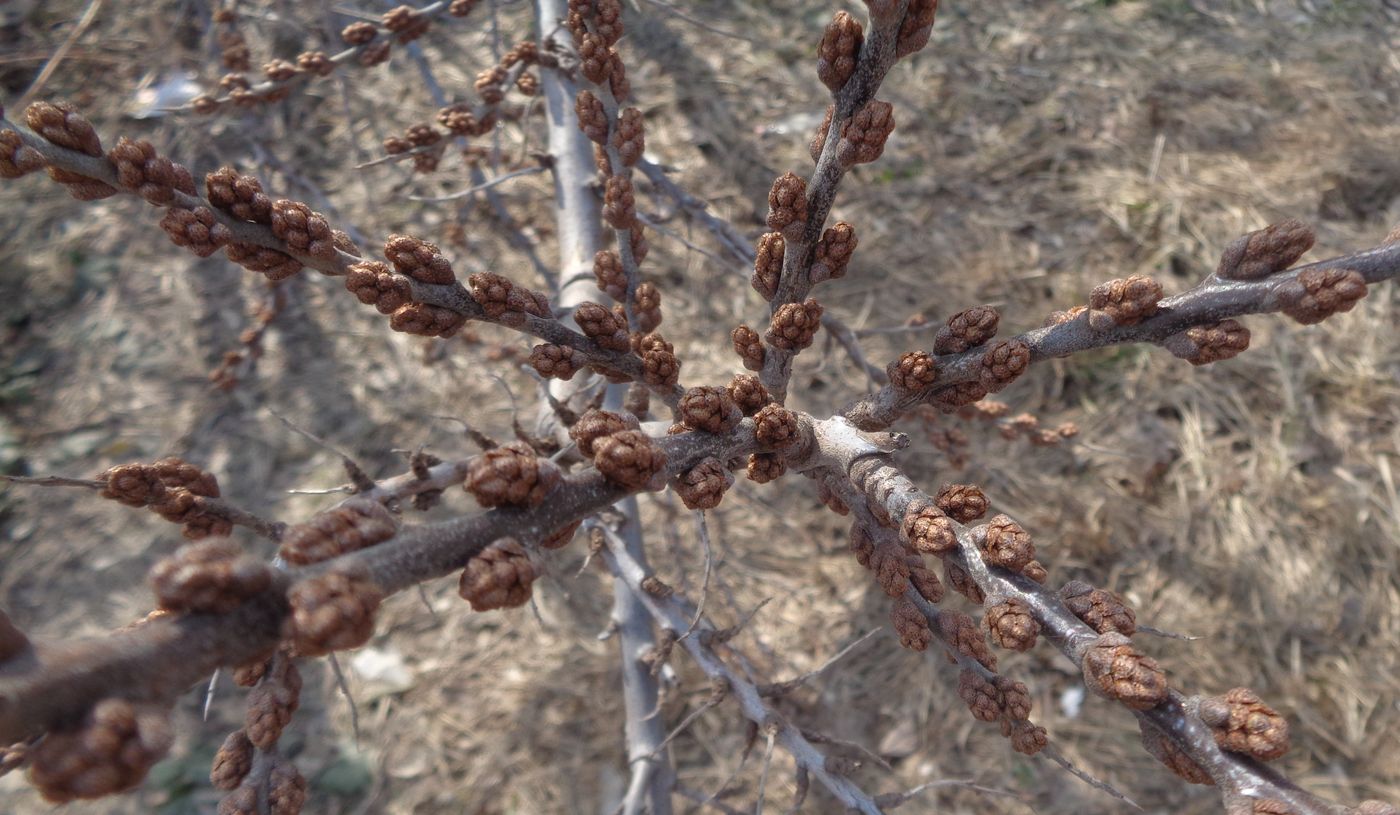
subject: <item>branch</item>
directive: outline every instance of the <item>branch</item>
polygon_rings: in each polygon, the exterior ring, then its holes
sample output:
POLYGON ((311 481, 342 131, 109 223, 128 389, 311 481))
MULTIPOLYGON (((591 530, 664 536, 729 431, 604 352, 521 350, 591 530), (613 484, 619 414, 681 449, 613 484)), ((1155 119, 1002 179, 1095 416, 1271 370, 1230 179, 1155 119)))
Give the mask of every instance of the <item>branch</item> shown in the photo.
MULTIPOLYGON (((281 625, 288 612, 287 590, 298 581, 331 571, 364 570, 386 596, 423 582, 456 572, 493 541, 509 536, 537 539, 620 500, 632 492, 605 480, 595 469, 565 477, 545 503, 532 509, 498 509, 438 523, 405 527, 390 541, 303 568, 275 572, 272 585, 228 614, 164 615, 100 638, 51 645, 37 644, 0 665, 0 743, 11 744, 66 722, 77 720, 98 701, 115 695, 134 701, 167 701, 220 667, 240 665, 268 652, 281 641, 281 625)), ((667 476, 680 474, 706 457, 730 458, 756 450, 751 421, 728 437, 692 432, 657 440, 667 452, 667 476)))
MULTIPOLYGON (((1060 324, 1027 331, 1012 338, 1028 346, 1032 363, 1114 345, 1132 343, 1160 344, 1191 327, 1212 325, 1222 320, 1243 315, 1279 312, 1283 307, 1280 294, 1302 274, 1312 270, 1346 270, 1358 272, 1368 285, 1400 276, 1400 242, 1388 242, 1377 247, 1304 265, 1254 281, 1228 280, 1212 275, 1190 290, 1159 301, 1156 314, 1134 325, 1116 325, 1101 331, 1091 326, 1088 311, 1060 324)), ((890 386, 845 408, 842 414, 859 428, 870 430, 884 429, 919 404, 937 402, 937 396, 953 385, 978 381, 982 368, 982 350, 976 349, 962 353, 936 356, 936 379, 932 388, 905 392, 890 386)))

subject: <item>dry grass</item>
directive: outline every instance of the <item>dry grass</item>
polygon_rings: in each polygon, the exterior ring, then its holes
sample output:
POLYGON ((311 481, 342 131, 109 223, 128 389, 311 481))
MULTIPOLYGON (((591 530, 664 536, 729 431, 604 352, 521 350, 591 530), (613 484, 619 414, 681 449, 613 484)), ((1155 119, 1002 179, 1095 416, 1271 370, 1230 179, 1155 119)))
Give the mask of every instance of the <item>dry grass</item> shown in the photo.
MULTIPOLYGON (((946 7, 930 48, 887 81, 900 125, 884 159, 848 178, 835 214, 856 224, 862 244, 850 274, 821 292, 826 305, 857 327, 891 326, 915 311, 937 320, 973 302, 999 303, 1010 328, 1028 328, 1109 277, 1147 271, 1177 292, 1203 276, 1230 237, 1288 215, 1317 224, 1320 256, 1374 243, 1400 215, 1400 160, 1394 159, 1400 68, 1374 3, 1156 0, 1058 3, 994 0, 946 7)), ((1056 582, 1080 576, 1125 593, 1146 623, 1202 639, 1145 641, 1180 687, 1213 693, 1247 683, 1290 716, 1297 745, 1281 766, 1307 787, 1344 801, 1400 798, 1400 501, 1394 472, 1400 469, 1400 293, 1381 285, 1354 312, 1307 330, 1275 319, 1251 319, 1255 347, 1239 359, 1197 371, 1154 349, 1112 349, 1042 366, 1003 395, 1017 409, 1082 426, 1081 444, 1037 451, 973 424, 973 464, 955 472, 908 422, 917 446, 903 458, 923 484, 974 480, 1037 535, 1056 582)), ((144 204, 123 198, 81 206, 34 177, 6 185, 1 212, 0 464, 11 471, 84 475, 118 462, 178 453, 210 466, 236 501, 284 518, 301 517, 326 501, 285 491, 339 483, 335 456, 285 429, 270 410, 356 454, 375 475, 403 470, 401 449, 466 450, 452 415, 497 435, 508 435, 512 401, 533 405, 533 386, 523 377, 492 378, 527 346, 492 327, 451 343, 392 335, 329 280, 296 280, 255 376, 232 394, 211 393, 203 376, 233 343, 261 289, 249 274, 171 252, 144 204)), ((313 785, 312 813, 604 813, 626 783, 615 646, 594 637, 606 625, 609 589, 574 547, 556 556, 535 608, 473 616, 446 579, 390 600, 370 649, 404 660, 405 682, 353 681, 363 732, 358 748, 327 671, 311 665, 304 707, 286 741, 313 785)), ((133 87, 212 64, 197 3, 111 4, 55 74, 44 95, 78 100, 106 135, 145 136, 200 172, 230 160, 258 170, 271 188, 304 198, 372 238, 402 228, 449 245, 460 269, 494 268, 536 283, 481 210, 415 205, 405 194, 466 186, 451 159, 437 178, 416 181, 394 166, 352 170, 380 138, 434 110, 410 61, 327 84, 267 115, 210 120, 130 119, 133 87), (466 219, 466 242, 452 241, 451 222, 466 219)), ((824 100, 810 57, 830 9, 805 3, 702 0, 687 11, 755 41, 730 40, 643 4, 624 51, 648 124, 648 146, 686 185, 750 234, 773 168, 806 167, 806 134, 824 100)), ((955 672, 939 655, 904 652, 886 632, 782 705, 802 725, 882 752, 893 772, 867 765, 858 777, 883 792, 938 778, 972 779, 1012 797, 942 788, 907 806, 912 811, 1081 813, 1125 810, 1048 763, 1014 755, 993 729, 973 721, 954 694, 955 672)), ((726 623, 771 598, 738 642, 766 678, 806 671, 887 618, 887 602, 844 551, 844 527, 793 477, 762 490, 744 482, 712 517, 718 560, 709 608, 726 623)), ((152 517, 70 492, 0 491, 0 604, 37 636, 98 634, 146 611, 143 573, 179 536, 152 517)), ((1214 791, 1180 785, 1140 749, 1129 716, 1091 697, 1076 716, 1063 703, 1080 686, 1073 668, 1044 648, 1002 662, 1034 690, 1037 718, 1066 756, 1157 812, 1217 812, 1214 791)), ((727 379, 736 366, 722 338, 759 309, 736 271, 657 235, 647 270, 664 285, 669 326, 691 383, 727 379)), ((240 693, 222 692, 206 724, 195 692, 181 702, 181 745, 143 791, 125 799, 70 807, 69 812, 212 812, 206 758, 240 716, 240 693)), ((735 712, 720 707, 673 742, 684 785, 713 792, 738 764, 745 728, 735 712)), ((0 98, 15 99, 84 5, 55 1, 0 34, 0 98)), ((647 502, 653 557, 667 580, 694 593, 702 566, 689 516, 664 498, 647 502)), ((325 41, 324 14, 283 3, 246 3, 256 55, 285 56, 325 41)), ((448 93, 466 88, 491 51, 490 14, 424 40, 448 93)), ((836 351, 804 354, 794 384, 798 406, 829 411, 866 387, 860 373, 836 351)), ((550 255, 549 181, 535 176, 500 188, 524 230, 550 255)), ((708 685, 680 658, 661 713, 673 724, 704 699, 708 685)), ((0 810, 48 811, 13 775, 0 781, 0 810)), ((881 361, 928 335, 872 338, 866 352, 881 361)), ((498 14, 507 44, 528 29, 519 3, 498 14)), ((755 760, 730 785, 735 806, 753 800, 755 760)), ((783 807, 793 783, 781 756, 769 800, 783 807)), ((708 237, 675 220, 668 227, 707 247, 708 237)), ((807 811, 834 811, 817 792, 807 811)), ((439 513, 466 510, 461 494, 439 513)))

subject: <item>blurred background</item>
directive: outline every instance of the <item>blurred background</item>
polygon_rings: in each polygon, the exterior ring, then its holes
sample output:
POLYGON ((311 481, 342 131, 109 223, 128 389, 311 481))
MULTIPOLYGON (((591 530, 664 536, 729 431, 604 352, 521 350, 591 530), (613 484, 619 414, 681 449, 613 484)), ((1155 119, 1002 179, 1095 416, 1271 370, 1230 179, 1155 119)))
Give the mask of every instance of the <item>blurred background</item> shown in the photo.
MULTIPOLYGON (((896 66, 882 88, 898 124, 881 160, 848 174, 832 216, 853 223, 861 241, 848 275, 816 295, 855 330, 874 365, 931 343, 932 327, 970 304, 998 305, 1005 335, 1034 327, 1108 278, 1150 273, 1172 294, 1208 275, 1229 239, 1290 216, 1316 226, 1313 260, 1375 245, 1400 218, 1400 21, 1377 0, 989 0, 945 3, 928 49, 896 66)), ((1077 422, 1079 437, 1051 449, 1005 438, 987 421, 917 415, 899 425, 915 439, 900 459, 925 486, 972 481, 1034 534, 1053 585, 1078 577, 1125 594, 1142 623, 1199 639, 1139 638, 1184 692, 1218 693, 1247 684, 1291 720, 1294 748, 1278 765, 1307 788, 1339 801, 1400 800, 1400 342, 1400 289, 1380 284, 1351 312, 1306 329, 1278 317, 1248 318, 1253 347, 1237 359, 1196 370, 1157 348, 1119 347, 1041 365, 998 397, 1047 426, 1077 422)), ((264 280, 217 257, 202 261, 168 244, 155 210, 128 195, 83 205, 39 175, 0 187, 0 467, 6 473, 91 477, 110 465, 178 454, 216 473, 225 495, 260 514, 296 521, 339 499, 318 492, 344 483, 337 454, 291 430, 276 415, 354 455, 374 477, 400 473, 416 448, 447 457, 470 453, 461 421, 502 440, 535 410, 536 384, 518 370, 531 345, 497 326, 471 326, 452 341, 397 335, 333 281, 307 271, 270 292, 264 280), (280 308, 231 388, 208 379, 263 307, 280 308)), ((306 663, 302 708, 281 742, 312 784, 308 813, 609 813, 627 784, 616 642, 600 642, 612 594, 579 543, 553 554, 533 607, 473 615, 449 578, 389 599, 370 644, 342 658, 359 713, 360 737, 325 665, 306 663)), ((105 138, 143 137, 200 175, 227 163, 258 175, 271 194, 305 200, 372 253, 391 231, 440 243, 462 276, 486 268, 540 288, 526 244, 548 268, 555 250, 549 175, 527 174, 455 202, 419 202, 473 186, 455 149, 428 175, 382 158, 381 140, 434 115, 433 82, 452 99, 471 99, 473 77, 532 29, 528 2, 481 2, 468 18, 443 23, 384 65, 312 81, 283 102, 204 117, 166 111, 217 85, 222 71, 209 1, 161 0, 98 6, 36 96, 75 102, 105 138)), ((911 812, 1114 813, 1130 810, 1043 759, 1020 756, 955 697, 956 670, 940 653, 903 651, 888 626, 888 601, 846 550, 846 523, 820 506, 810 483, 792 475, 764 488, 742 480, 709 519, 717 558, 707 608, 722 626, 767 603, 736 641, 762 679, 784 679, 815 667, 870 630, 884 630, 780 706, 798 724, 878 753, 854 774, 867 790, 887 793, 938 779, 963 779, 1007 794, 940 786, 904 806, 911 812)), ((758 237, 772 177, 811 168, 806 145, 829 99, 815 72, 815 46, 832 11, 859 3, 636 0, 620 47, 646 124, 648 156, 749 238, 758 237)), ((97 636, 150 610, 145 571, 181 543, 177 527, 88 493, 0 485, 0 605, 35 637, 97 636)), ((643 271, 660 285, 685 384, 723 384, 739 369, 727 332, 766 313, 741 269, 707 232, 643 185, 638 210, 658 223, 643 271)), ((1067 758, 1158 814, 1219 812, 1216 792, 1183 784, 1144 752, 1129 714, 1083 691, 1075 668, 1044 644, 1028 654, 1001 653, 1002 670, 1032 688, 1036 719, 1067 758)), ((205 722, 201 687, 179 703, 177 747, 136 794, 63 808, 69 813, 213 813, 208 760, 242 718, 242 691, 224 683, 205 722)), ((383 5, 268 0, 235 4, 254 66, 312 49, 339 51, 339 29, 383 5)), ((681 784, 707 795, 727 782, 725 805, 751 808, 760 762, 739 767, 746 729, 736 710, 708 711, 671 744, 681 784)), ((13 106, 91 5, 0 1, 0 101, 13 106)), ((667 495, 643 499, 651 560, 666 581, 695 596, 704 569, 691 515, 667 495)), ((822 336, 797 362, 792 405, 828 413, 870 387, 849 356, 822 336)), ((529 164, 544 147, 542 103, 514 97, 521 115, 473 143, 489 178, 529 164)), ((679 655, 660 713, 673 726, 708 697, 705 678, 679 655)), ((16 773, 0 779, 0 812, 51 812, 16 773)), ((767 788, 770 809, 786 808, 794 789, 790 760, 778 752, 767 788)), ((469 497, 454 491, 423 519, 473 511, 469 497)), ((817 788, 804 811, 839 811, 817 788)))

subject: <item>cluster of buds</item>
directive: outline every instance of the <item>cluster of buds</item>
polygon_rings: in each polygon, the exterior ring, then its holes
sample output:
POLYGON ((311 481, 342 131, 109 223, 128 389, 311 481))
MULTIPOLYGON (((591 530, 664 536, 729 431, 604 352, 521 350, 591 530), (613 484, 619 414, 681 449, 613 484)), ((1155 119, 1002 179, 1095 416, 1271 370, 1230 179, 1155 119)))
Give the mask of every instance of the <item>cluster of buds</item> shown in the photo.
MULTIPOLYGON (((285 653, 279 653, 235 673, 235 682, 251 689, 246 701, 244 733, 251 744, 262 750, 273 749, 299 706, 303 680, 293 660, 285 653)), ((233 775, 241 762, 237 755, 232 755, 225 775, 233 775)))
POLYGON ((63 803, 78 799, 94 799, 132 789, 142 781, 151 767, 165 755, 173 741, 167 709, 152 705, 138 705, 123 699, 110 698, 98 702, 76 728, 51 732, 28 753, 28 779, 48 802, 63 803))
POLYGON ((211 511, 201 498, 218 498, 220 493, 216 477, 176 457, 169 457, 150 464, 130 464, 113 467, 103 472, 97 480, 104 481, 101 496, 134 507, 147 507, 166 520, 183 525, 183 536, 192 539, 228 535, 232 527, 229 521, 211 511))
POLYGON ((283 535, 280 544, 279 555, 287 562, 298 566, 321 562, 389 540, 398 532, 398 521, 380 502, 365 498, 353 498, 331 509, 321 512, 306 522, 289 527, 283 535))
MULTIPOLYGON (((240 221, 272 226, 273 201, 263 192, 261 183, 253 176, 241 174, 227 166, 205 175, 207 201, 216 209, 240 221)), ((264 274, 270 281, 278 281, 294 275, 303 268, 303 264, 288 254, 249 243, 230 242, 224 247, 226 256, 232 261, 252 271, 264 274)))
POLYGON ((517 607, 527 602, 531 596, 531 587, 538 574, 532 560, 522 544, 512 538, 505 538, 490 545, 468 563, 461 575, 459 583, 459 595, 470 603, 473 610, 478 612, 501 608, 517 607))
MULTIPOLYGON (((25 111, 26 124, 38 135, 52 144, 93 157, 104 157, 100 139, 89 121, 67 103, 34 102, 25 111)), ((51 179, 63 185, 74 198, 85 201, 98 200, 116 194, 117 189, 102 181, 57 166, 48 166, 48 173, 51 179)), ((21 153, 12 152, 10 161, 18 170, 34 163, 21 153)))
POLYGON ((359 571, 336 570, 296 582, 287 594, 292 613, 287 622, 284 637, 289 640, 295 653, 300 656, 317 656, 362 645, 373 633, 374 617, 384 594, 369 576, 359 571))
MULTIPOLYGON (((854 165, 874 162, 882 156, 888 138, 895 128, 892 105, 886 101, 871 99, 853 115, 842 122, 836 146, 836 160, 843 169, 848 169, 854 165)), ((829 139, 835 109, 834 105, 828 107, 824 120, 815 133, 810 144, 809 151, 814 162, 819 160, 829 139)))
POLYGON ((262 592, 271 585, 272 569, 262 560, 245 553, 239 545, 226 538, 188 545, 157 563, 150 573, 150 579, 159 608, 170 611, 220 614, 230 612, 248 599, 262 592))
POLYGON ((516 507, 538 507, 563 478, 559 467, 549 460, 538 457, 532 448, 523 442, 514 442, 488 451, 472 460, 469 466, 464 487, 483 507, 511 506, 516 507))

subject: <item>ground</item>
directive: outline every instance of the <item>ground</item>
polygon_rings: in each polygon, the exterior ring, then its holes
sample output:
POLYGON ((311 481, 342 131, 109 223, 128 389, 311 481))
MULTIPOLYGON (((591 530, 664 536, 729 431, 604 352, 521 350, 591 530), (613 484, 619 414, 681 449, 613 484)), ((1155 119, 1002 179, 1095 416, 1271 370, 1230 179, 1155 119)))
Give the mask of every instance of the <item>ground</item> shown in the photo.
MULTIPOLYGON (((895 329, 916 313, 936 323, 973 303, 995 303, 1009 335, 1084 300, 1098 281, 1145 272, 1176 293, 1208 274, 1231 238, 1289 216, 1316 226, 1316 259, 1374 245, 1400 217, 1398 25, 1387 8, 1359 0, 988 0, 944 5, 930 46, 885 81, 899 123, 882 159, 846 178, 833 215, 855 224, 861 243, 848 276, 817 290, 826 307, 856 329, 895 329)), ((1047 450, 1004 439, 987 423, 945 418, 902 422, 915 444, 901 459, 920 483, 973 482, 1032 531, 1055 584, 1078 577, 1123 593, 1145 624, 1196 639, 1140 638, 1180 689, 1210 694, 1247 684, 1289 717, 1295 749, 1278 765, 1303 786, 1341 802, 1400 798, 1400 499, 1393 472, 1400 467, 1400 288, 1379 284, 1354 311, 1307 329, 1277 317, 1249 318, 1253 347, 1239 358, 1197 370, 1157 348, 1116 348, 1039 366, 1000 396, 1016 411, 1081 427, 1075 441, 1047 450), (952 427, 969 435, 968 462, 957 468, 929 439, 952 427)), ((84 205, 37 176, 0 187, 0 466, 9 473, 90 476, 113 464, 179 454, 216 472, 227 496, 264 515, 296 521, 337 498, 311 492, 343 483, 338 449, 379 477, 405 470, 405 451, 467 454, 461 423, 507 438, 514 409, 533 412, 535 386, 516 370, 528 345, 490 325, 448 342, 396 336, 333 281, 309 273, 290 281, 256 367, 229 393, 206 379, 269 294, 259 279, 216 257, 201 262, 170 247, 148 206, 127 196, 84 205)), ((612 595, 579 543, 556 554, 530 608, 473 615, 447 578, 389 600, 368 648, 342 657, 359 715, 359 740, 328 668, 308 663, 303 706, 283 742, 312 783, 312 813, 607 813, 626 781, 616 643, 600 640, 612 595)), ((940 654, 903 651, 888 627, 888 602, 846 551, 844 521, 820 507, 809 482, 794 476, 764 488, 742 481, 710 519, 717 558, 708 609, 724 625, 768 600, 736 642, 765 679, 808 671, 873 628, 882 631, 782 705, 801 726, 880 753, 855 774, 868 789, 888 792, 939 779, 963 779, 1005 794, 938 786, 906 806, 906 811, 1085 813, 1129 811, 1046 760, 1021 757, 955 697, 956 671, 940 654)), ((107 139, 142 136, 200 173, 232 161, 361 235, 365 247, 398 230, 441 242, 461 273, 491 268, 536 286, 540 280, 483 208, 410 200, 470 186, 457 158, 426 179, 389 164, 359 169, 383 139, 436 109, 411 58, 317 83, 270 110, 226 117, 142 116, 147 91, 189 73, 206 85, 219 77, 205 2, 106 3, 37 95, 77 102, 107 139)), ((827 101, 812 56, 832 6, 797 1, 629 4, 625 57, 653 159, 750 238, 759 235, 765 193, 776 172, 808 169, 806 142, 827 101)), ((176 528, 83 491, 0 487, 0 606, 36 638, 99 635, 148 611, 144 576, 154 559, 180 545, 176 528)), ((1080 690, 1076 670, 1044 645, 1001 666, 1033 689, 1036 719, 1065 757, 1156 813, 1218 812, 1214 790, 1183 785, 1143 751, 1127 713, 1080 690)), ((738 367, 725 339, 731 326, 763 313, 745 277, 703 229, 675 217, 653 239, 644 271, 659 283, 686 383, 724 383, 738 367)), ((177 748, 136 794, 67 808, 70 812, 213 812, 207 759, 241 717, 241 693, 224 681, 204 722, 202 687, 180 701, 177 748)), ((420 44, 447 95, 465 96, 499 36, 506 46, 528 34, 527 4, 510 1, 433 30, 420 44)), ((13 106, 87 5, 0 3, 0 99, 13 106)), ((346 4, 239 3, 256 62, 332 43, 346 4)), ((739 765, 746 730, 737 711, 723 706, 702 716, 672 743, 682 785, 709 794, 739 765)), ((673 499, 644 500, 652 559, 667 582, 695 594, 703 567, 691 517, 673 499)), ((819 343, 799 360, 793 404, 817 412, 834 410, 869 386, 839 347, 819 343)), ((534 174, 496 188, 545 260, 553 250, 548 176, 534 174)), ((674 726, 709 693, 703 676, 681 657, 660 713, 674 726)), ((866 334, 863 350, 877 364, 931 340, 928 330, 866 334)), ((499 135, 508 161, 540 149, 539 111, 499 135)), ((0 780, 0 810, 50 811, 15 773, 0 780)), ((760 762, 752 757, 725 790, 729 806, 752 807, 760 762)), ((788 760, 778 753, 768 785, 770 808, 785 808, 794 788, 788 760)), ((472 510, 469 497, 456 491, 429 518, 472 510)), ((668 216, 668 202, 644 196, 643 211, 668 216)), ((806 811, 837 810, 818 790, 806 811)))

